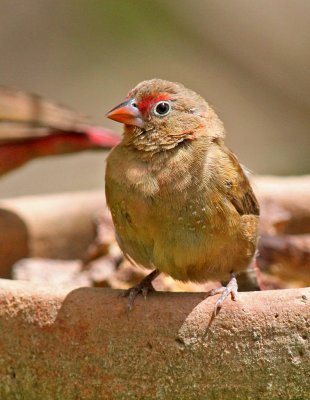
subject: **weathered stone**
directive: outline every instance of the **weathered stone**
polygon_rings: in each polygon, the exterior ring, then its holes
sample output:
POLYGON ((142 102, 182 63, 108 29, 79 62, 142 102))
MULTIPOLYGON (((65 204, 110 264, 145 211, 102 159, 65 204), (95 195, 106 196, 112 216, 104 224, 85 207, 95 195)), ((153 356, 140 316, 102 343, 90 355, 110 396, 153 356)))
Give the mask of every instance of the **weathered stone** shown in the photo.
POLYGON ((119 291, 99 288, 83 288, 72 290, 56 289, 48 286, 41 288, 28 283, 0 280, 0 398, 7 400, 136 399, 243 399, 282 399, 289 400, 306 399, 310 397, 310 288, 246 293, 240 293, 237 302, 226 301, 218 317, 209 325, 215 298, 203 299, 203 293, 152 293, 145 302, 140 296, 133 309, 128 315, 125 305, 127 300, 119 297, 119 291))

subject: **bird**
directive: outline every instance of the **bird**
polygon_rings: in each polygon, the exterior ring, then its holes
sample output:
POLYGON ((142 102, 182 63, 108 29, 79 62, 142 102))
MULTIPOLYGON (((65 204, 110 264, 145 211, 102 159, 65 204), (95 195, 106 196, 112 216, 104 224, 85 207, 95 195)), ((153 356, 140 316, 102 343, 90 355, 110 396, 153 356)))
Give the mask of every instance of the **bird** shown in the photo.
POLYGON ((82 115, 66 107, 46 99, 39 95, 0 85, 0 177, 10 172, 35 158, 76 152, 94 149, 108 149, 119 143, 119 137, 108 129, 94 126, 82 115))
POLYGON ((138 294, 145 296, 154 289, 152 282, 161 272, 177 280, 198 282, 215 281, 227 282, 226 286, 214 288, 206 293, 206 297, 220 294, 213 311, 215 317, 228 296, 236 300, 238 288, 237 276, 247 269, 255 254, 258 236, 259 206, 246 173, 235 155, 224 143, 225 133, 223 123, 204 98, 181 84, 160 79, 152 79, 141 82, 129 92, 124 101, 106 114, 108 118, 124 124, 122 140, 110 153, 107 158, 105 177, 106 200, 112 216, 118 243, 126 258, 137 266, 152 270, 140 283, 124 292, 128 299, 127 307, 130 311, 138 294))

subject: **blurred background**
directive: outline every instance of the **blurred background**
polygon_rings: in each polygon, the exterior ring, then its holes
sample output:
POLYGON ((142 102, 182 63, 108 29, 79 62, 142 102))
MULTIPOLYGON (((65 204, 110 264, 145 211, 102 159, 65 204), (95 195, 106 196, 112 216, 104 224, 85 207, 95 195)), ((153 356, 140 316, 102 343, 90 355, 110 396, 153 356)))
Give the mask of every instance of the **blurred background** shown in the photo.
MULTIPOLYGON (((228 144, 238 156, 241 162, 255 173, 284 175, 309 173, 310 127, 310 2, 306 0, 261 0, 257 1, 237 0, 151 0, 122 1, 118 0, 28 0, 24 2, 16 0, 1 0, 0 27, 0 84, 34 92, 67 105, 92 117, 96 123, 120 132, 123 127, 105 118, 105 112, 122 101, 130 89, 140 81, 155 77, 181 82, 198 92, 212 104, 225 124, 228 144)), ((0 181, 0 197, 90 189, 103 187, 105 155, 101 152, 87 152, 80 154, 37 160, 4 176, 0 181)))

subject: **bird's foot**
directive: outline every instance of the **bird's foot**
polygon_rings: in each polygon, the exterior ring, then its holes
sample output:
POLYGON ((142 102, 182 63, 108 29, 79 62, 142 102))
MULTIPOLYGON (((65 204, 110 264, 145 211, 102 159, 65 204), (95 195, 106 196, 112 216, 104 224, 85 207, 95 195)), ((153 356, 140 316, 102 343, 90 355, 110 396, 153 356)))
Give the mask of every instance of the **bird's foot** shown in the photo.
POLYGON ((128 297, 127 307, 129 311, 131 311, 133 307, 134 302, 137 295, 141 293, 146 300, 148 293, 155 290, 152 284, 152 281, 159 275, 159 271, 158 270, 154 270, 148 275, 138 284, 131 288, 125 291, 122 295, 124 297, 128 297))
POLYGON ((238 286, 235 274, 231 273, 231 278, 226 287, 222 287, 214 289, 211 290, 206 293, 205 298, 219 294, 221 294, 220 298, 216 301, 214 308, 213 314, 214 318, 219 312, 225 299, 230 295, 232 300, 236 301, 237 299, 238 286))

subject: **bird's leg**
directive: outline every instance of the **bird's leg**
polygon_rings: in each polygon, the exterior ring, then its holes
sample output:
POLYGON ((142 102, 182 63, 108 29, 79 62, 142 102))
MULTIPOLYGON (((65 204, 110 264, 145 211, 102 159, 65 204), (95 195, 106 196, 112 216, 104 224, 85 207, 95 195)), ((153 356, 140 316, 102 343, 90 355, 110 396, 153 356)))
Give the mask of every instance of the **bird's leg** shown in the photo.
POLYGON ((146 300, 147 294, 151 291, 155 291, 154 286, 153 288, 152 282, 160 273, 160 271, 156 270, 154 270, 148 275, 142 279, 142 281, 133 287, 126 290, 124 294, 123 295, 124 297, 128 297, 128 301, 127 306, 130 311, 133 307, 133 304, 135 299, 140 292, 144 297, 146 300))
POLYGON ((224 301, 229 295, 230 293, 232 300, 236 301, 237 294, 238 290, 238 286, 236 278, 234 273, 231 273, 231 278, 226 287, 224 286, 223 286, 219 288, 213 289, 207 292, 205 298, 216 295, 217 294, 221 294, 220 298, 216 301, 214 308, 214 317, 216 316, 221 308, 224 301))
POLYGON ((251 291, 261 291, 259 283, 260 281, 260 271, 257 264, 257 260, 255 256, 254 257, 246 269, 238 274, 238 291, 240 292, 251 291))

